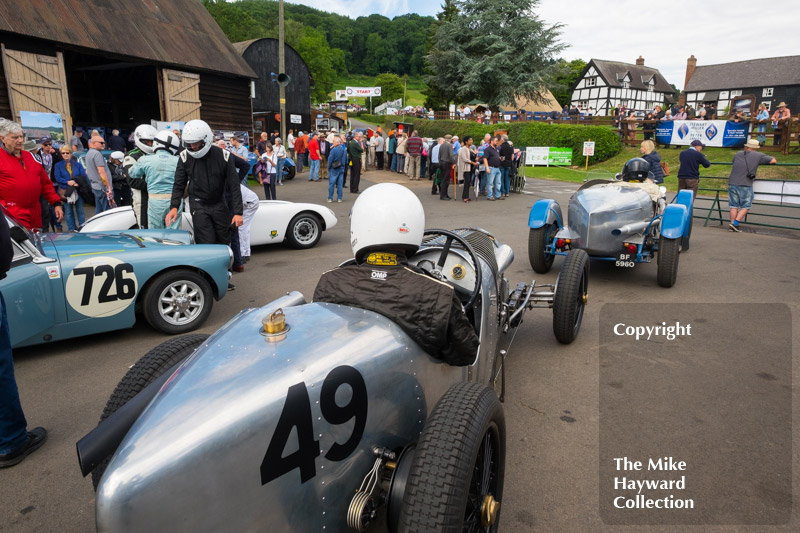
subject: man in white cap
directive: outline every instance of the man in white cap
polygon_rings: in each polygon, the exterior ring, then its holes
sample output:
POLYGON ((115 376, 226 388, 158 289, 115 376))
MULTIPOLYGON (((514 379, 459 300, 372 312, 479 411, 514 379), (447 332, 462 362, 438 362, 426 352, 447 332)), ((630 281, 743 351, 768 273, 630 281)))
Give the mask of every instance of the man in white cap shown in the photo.
POLYGON ((733 157, 728 190, 730 214, 729 230, 733 232, 741 232, 740 224, 745 218, 752 205, 753 197, 753 183, 756 178, 756 172, 759 165, 764 164, 776 164, 776 158, 757 152, 760 143, 755 139, 749 139, 745 145, 744 150, 736 153, 733 157))

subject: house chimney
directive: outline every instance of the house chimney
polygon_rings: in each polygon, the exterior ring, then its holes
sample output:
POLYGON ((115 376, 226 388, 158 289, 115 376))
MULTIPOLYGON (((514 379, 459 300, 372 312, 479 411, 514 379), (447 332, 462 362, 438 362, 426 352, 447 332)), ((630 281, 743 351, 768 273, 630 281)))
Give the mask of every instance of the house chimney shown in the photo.
POLYGON ((638 59, 636 61, 636 65, 639 66, 643 66, 645 63, 645 61, 641 55, 640 55, 638 59))
POLYGON ((685 77, 684 87, 679 97, 679 104, 684 105, 686 100, 685 93, 687 87, 690 79, 696 70, 697 60, 693 54, 687 60, 686 76, 685 77))

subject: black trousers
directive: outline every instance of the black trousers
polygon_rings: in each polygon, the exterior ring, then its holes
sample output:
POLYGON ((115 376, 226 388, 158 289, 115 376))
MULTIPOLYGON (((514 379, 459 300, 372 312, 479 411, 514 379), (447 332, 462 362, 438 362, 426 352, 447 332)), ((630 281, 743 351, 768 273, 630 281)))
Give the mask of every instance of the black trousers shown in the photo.
POLYGON ((470 192, 472 188, 473 182, 473 171, 464 172, 463 177, 464 180, 462 194, 462 199, 470 200, 470 192))
POLYGON ((448 198, 449 196, 448 192, 449 186, 451 179, 451 170, 452 164, 449 162, 439 162, 440 170, 441 181, 440 186, 440 198, 448 198))
POLYGON ((360 177, 361 171, 361 159, 360 158, 352 161, 351 171, 350 192, 355 193, 359 192, 360 177))
POLYGON ((377 162, 377 166, 378 170, 383 170, 384 166, 384 152, 379 150, 376 154, 377 162))
POLYGON ((193 201, 191 203, 191 210, 194 233, 195 244, 217 244, 230 245, 230 235, 231 217, 227 206, 224 201, 214 204, 203 204, 193 201))

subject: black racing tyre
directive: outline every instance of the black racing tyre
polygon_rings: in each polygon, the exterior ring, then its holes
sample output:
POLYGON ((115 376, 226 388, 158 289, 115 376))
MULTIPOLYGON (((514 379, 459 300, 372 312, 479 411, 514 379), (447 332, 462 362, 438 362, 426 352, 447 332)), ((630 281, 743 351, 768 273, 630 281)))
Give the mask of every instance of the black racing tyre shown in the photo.
POLYGON ((283 171, 283 179, 286 180, 293 180, 296 174, 296 167, 294 166, 284 166, 283 171))
POLYGON ((503 496, 506 430, 503 408, 494 391, 481 384, 464 382, 452 386, 438 402, 426 424, 418 441, 405 490, 399 525, 400 532, 431 532, 498 531, 499 505, 503 496), (492 523, 487 523, 482 515, 488 515, 492 523))
POLYGON ((692 232, 693 224, 693 219, 689 217, 688 225, 689 223, 689 230, 687 236, 683 237, 681 243, 681 252, 689 251, 690 245, 690 240, 692 232))
POLYGON ((286 231, 286 241, 292 248, 299 249, 306 249, 314 247, 319 241, 323 231, 321 222, 318 216, 312 213, 300 213, 291 220, 286 231))
POLYGON ((178 269, 161 273, 151 282, 144 297, 143 312, 147 321, 154 329, 167 334, 180 334, 187 333, 197 328, 205 322, 209 315, 213 306, 213 296, 210 284, 201 274, 185 269, 178 269))
POLYGON ((530 264, 535 272, 542 274, 549 272, 552 266, 555 256, 554 254, 545 253, 545 247, 552 239, 556 227, 552 224, 546 224, 540 228, 530 229, 529 233, 528 252, 530 264))
POLYGON ((671 239, 666 238, 662 235, 659 241, 658 257, 657 280, 660 286, 668 288, 673 286, 677 279, 678 265, 681 242, 681 238, 671 239))
MULTIPOLYGON (((123 406, 142 390, 176 364, 182 361, 204 342, 208 339, 209 334, 190 334, 167 340, 148 352, 133 365, 118 384, 107 402, 98 422, 102 422, 123 406)), ((92 471, 92 480, 95 490, 110 460, 109 456, 92 471)))
POLYGON ((553 308, 553 328, 556 339, 563 344, 569 344, 577 337, 581 324, 588 291, 589 259, 588 254, 583 250, 571 250, 568 255, 562 267, 556 284, 553 308))

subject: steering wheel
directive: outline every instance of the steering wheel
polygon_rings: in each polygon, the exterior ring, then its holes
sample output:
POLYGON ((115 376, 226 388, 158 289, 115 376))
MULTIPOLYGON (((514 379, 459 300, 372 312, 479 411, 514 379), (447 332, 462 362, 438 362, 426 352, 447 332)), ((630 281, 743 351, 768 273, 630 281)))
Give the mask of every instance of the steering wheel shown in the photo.
POLYGON ((446 239, 441 252, 435 266, 435 270, 431 274, 438 279, 443 280, 447 279, 442 272, 443 267, 449 254, 453 241, 456 241, 468 254, 474 266, 475 274, 475 284, 469 295, 469 299, 464 305, 465 309, 469 309, 473 307, 480 292, 482 284, 482 271, 480 262, 476 253, 472 247, 463 237, 452 231, 441 229, 432 228, 425 230, 423 236, 445 237, 446 239))

